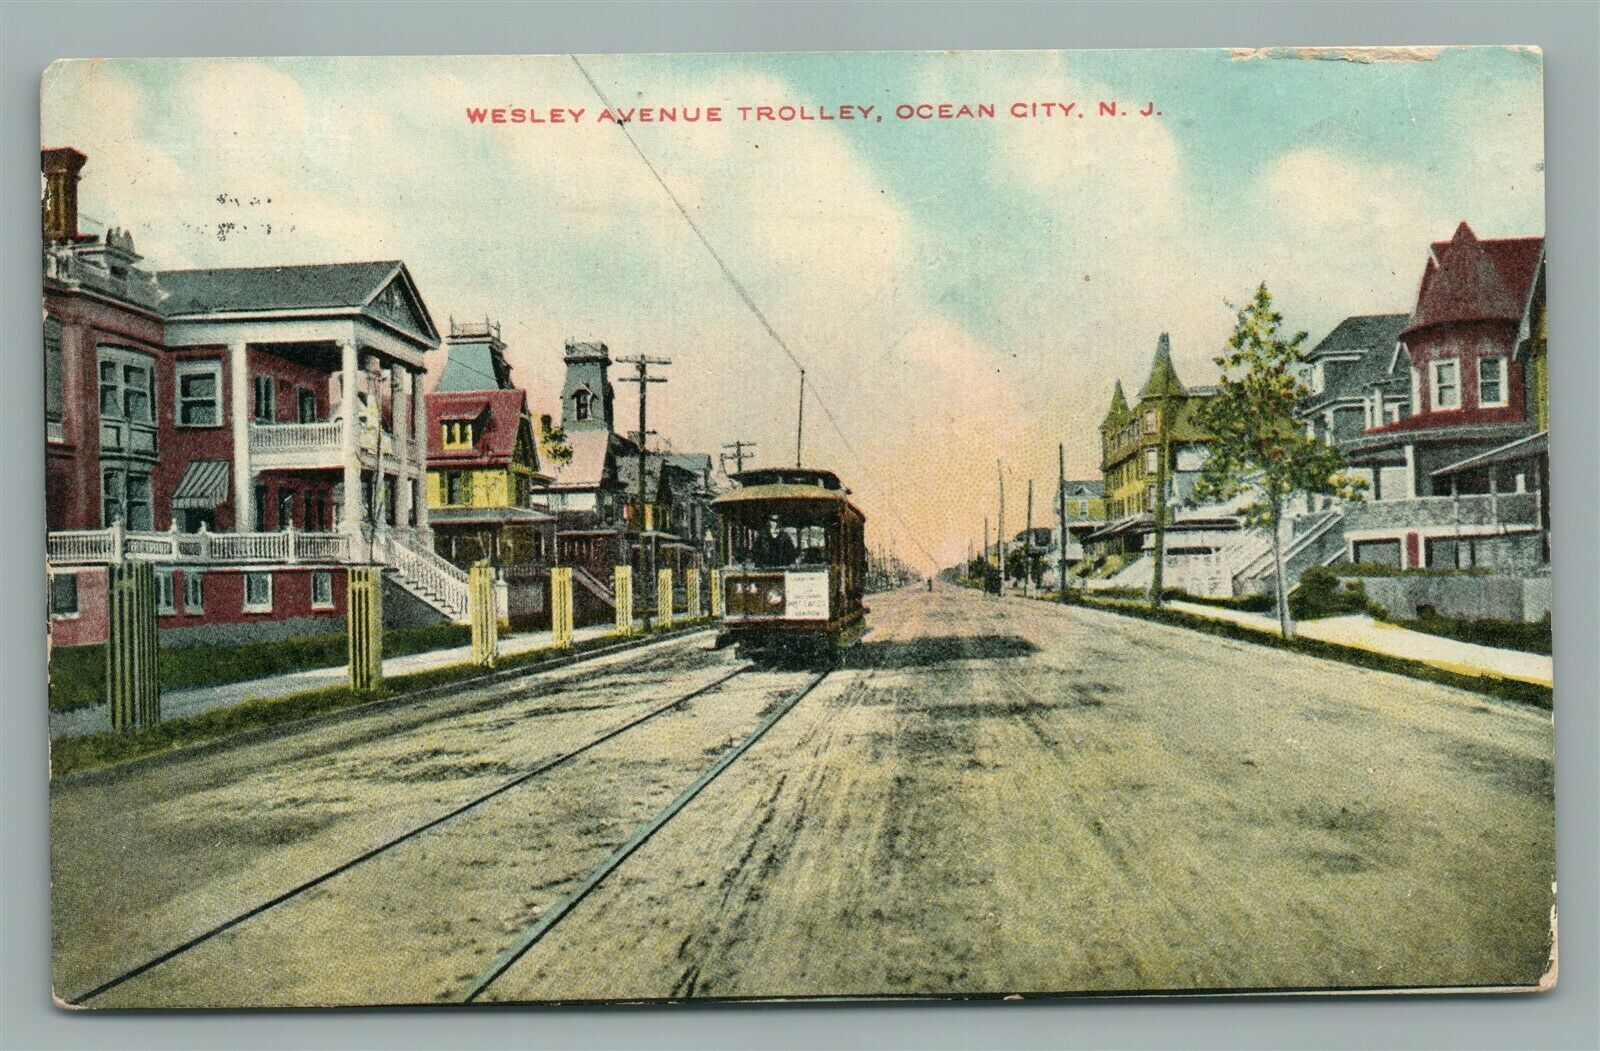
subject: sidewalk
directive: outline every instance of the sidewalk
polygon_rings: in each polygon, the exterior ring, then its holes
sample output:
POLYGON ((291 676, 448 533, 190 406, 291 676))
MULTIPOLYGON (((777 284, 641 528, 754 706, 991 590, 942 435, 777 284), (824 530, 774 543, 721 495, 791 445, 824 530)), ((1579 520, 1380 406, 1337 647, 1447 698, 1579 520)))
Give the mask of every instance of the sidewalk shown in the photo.
MULTIPOLYGON (((1497 676, 1550 687, 1553 681, 1552 658, 1548 655, 1478 645, 1410 630, 1374 620, 1365 614, 1332 617, 1298 622, 1293 627, 1298 636, 1420 662, 1461 674, 1497 676)), ((1275 635, 1280 633, 1277 617, 1182 601, 1167 601, 1163 606, 1191 614, 1221 620, 1275 635)))
MULTIPOLYGON (((163 692, 160 701, 163 720, 186 717, 256 699, 268 699, 344 684, 347 680, 347 666, 339 665, 238 682, 163 692)), ((49 732, 52 739, 83 736, 111 730, 108 707, 104 702, 86 707, 49 713, 49 732)), ((470 645, 384 659, 382 668, 385 679, 469 663, 472 655, 470 645)), ((501 637, 498 653, 507 658, 550 645, 549 631, 536 631, 501 637)), ((604 623, 574 629, 575 644, 608 636, 616 630, 612 624, 604 623)))

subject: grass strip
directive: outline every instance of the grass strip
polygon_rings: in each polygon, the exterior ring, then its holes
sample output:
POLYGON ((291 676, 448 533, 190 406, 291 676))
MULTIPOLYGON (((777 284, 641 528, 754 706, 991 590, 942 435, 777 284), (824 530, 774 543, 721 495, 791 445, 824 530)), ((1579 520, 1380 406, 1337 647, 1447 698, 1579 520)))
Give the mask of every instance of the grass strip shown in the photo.
MULTIPOLYGON (((240 703, 165 721, 153 727, 121 733, 110 731, 51 740, 51 777, 143 759, 168 751, 223 739, 245 732, 290 723, 381 700, 394 699, 447 685, 471 686, 476 682, 515 669, 535 670, 541 664, 611 646, 622 640, 609 635, 578 642, 565 651, 546 647, 502 657, 492 671, 467 663, 385 678, 375 693, 358 693, 345 686, 332 686, 275 697, 251 698, 240 703)), ((694 622, 676 621, 672 629, 653 628, 647 633, 630 636, 642 642, 694 630, 704 623, 704 618, 694 622)))
POLYGON ((1329 642, 1297 636, 1288 638, 1232 622, 1168 608, 1156 609, 1123 601, 1095 599, 1069 593, 1069 603, 1244 642, 1281 649, 1379 671, 1388 672, 1549 710, 1553 709, 1553 691, 1549 686, 1488 674, 1479 675, 1457 672, 1420 661, 1329 642))

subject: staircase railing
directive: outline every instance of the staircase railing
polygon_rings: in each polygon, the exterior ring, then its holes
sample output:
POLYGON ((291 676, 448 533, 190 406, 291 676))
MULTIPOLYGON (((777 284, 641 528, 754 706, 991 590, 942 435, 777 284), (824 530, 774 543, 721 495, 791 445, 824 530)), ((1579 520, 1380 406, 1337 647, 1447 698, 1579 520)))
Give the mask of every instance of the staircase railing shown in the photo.
POLYGON ((406 539, 392 537, 385 550, 386 559, 404 586, 428 600, 449 615, 458 618, 466 615, 469 601, 468 577, 466 572, 430 550, 419 547, 406 539))

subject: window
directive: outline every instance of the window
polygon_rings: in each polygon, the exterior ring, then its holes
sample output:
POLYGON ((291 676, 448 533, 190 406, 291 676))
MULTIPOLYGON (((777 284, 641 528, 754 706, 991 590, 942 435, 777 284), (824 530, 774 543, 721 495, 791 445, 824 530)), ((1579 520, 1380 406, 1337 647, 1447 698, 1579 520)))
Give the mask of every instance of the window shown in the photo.
POLYGON ((316 395, 314 391, 301 387, 297 392, 297 418, 300 423, 309 423, 317 421, 318 416, 316 395))
POLYGON ((586 389, 580 389, 573 394, 574 402, 575 419, 581 421, 590 419, 591 415, 592 394, 586 389))
POLYGON ((1146 486, 1145 501, 1145 510, 1153 512, 1156 508, 1157 503, 1156 492, 1156 486, 1153 484, 1146 486))
POLYGON ((1156 433, 1158 426, 1158 415, 1156 409, 1148 409, 1144 414, 1144 433, 1148 434, 1152 434, 1156 433))
POLYGON ((149 531, 152 527, 151 482, 150 475, 142 471, 131 471, 123 465, 105 467, 102 472, 102 516, 105 527, 120 521, 129 530, 149 531))
POLYGON ((276 418, 276 383, 274 377, 266 375, 255 375, 254 380, 254 421, 258 423, 273 423, 276 418))
POLYGON ((255 488, 255 495, 253 512, 254 524, 254 532, 267 532, 267 518, 266 514, 269 492, 267 486, 257 484, 255 488))
POLYGON ((448 505, 457 505, 463 503, 463 475, 461 471, 446 471, 444 477, 444 503, 448 505))
POLYGON ((1309 386, 1312 394, 1322 393, 1325 387, 1325 370, 1323 362, 1319 361, 1312 366, 1309 386))
POLYGON ((221 423, 220 400, 221 378, 221 362, 209 361, 179 362, 176 373, 177 393, 177 425, 185 427, 206 427, 217 426, 221 423))
POLYGON ((146 424, 154 423, 153 403, 151 398, 153 367, 147 355, 119 348, 101 347, 98 353, 100 400, 100 410, 102 417, 146 424))
POLYGON ((196 570, 185 570, 183 578, 184 590, 184 609, 187 614, 197 614, 202 613, 204 608, 203 597, 203 584, 204 574, 196 570))
POLYGON ((62 355, 61 336, 62 324, 56 317, 46 317, 44 324, 44 334, 47 438, 58 442, 65 439, 63 428, 65 397, 65 369, 62 355))
POLYGON ((174 575, 171 569, 157 569, 154 575, 157 603, 157 612, 163 614, 174 614, 176 610, 174 575))
POLYGON ((271 612, 273 603, 273 593, 272 574, 268 572, 248 572, 244 574, 245 580, 245 595, 243 608, 245 612, 271 612))
POLYGON ((1459 362, 1453 358, 1432 363, 1433 408, 1437 410, 1455 409, 1460 407, 1459 362))
POLYGON ((332 608, 334 603, 331 571, 317 570, 311 573, 311 604, 313 609, 325 609, 332 608))
POLYGON ((61 618, 76 617, 79 613, 78 579, 75 571, 49 575, 49 613, 51 617, 61 618))
POLYGON ((451 421, 442 424, 442 441, 445 448, 454 449, 469 449, 474 447, 476 438, 474 422, 451 421))
POLYGON ((382 485, 382 496, 384 520, 391 527, 395 526, 397 513, 396 502, 397 485, 395 476, 385 474, 382 485))
POLYGON ((279 530, 286 530, 292 527, 294 512, 294 494, 292 490, 280 489, 278 493, 277 504, 277 525, 279 530))
POLYGON ((1483 406, 1502 406, 1507 404, 1505 375, 1506 369, 1506 359, 1502 357, 1481 358, 1478 363, 1478 405, 1483 406))
POLYGON ((1148 476, 1152 476, 1157 474, 1159 469, 1159 450, 1152 447, 1144 450, 1144 473, 1148 476))
POLYGON ((407 524, 411 527, 416 527, 418 523, 418 482, 416 478, 408 479, 408 492, 409 496, 408 511, 408 520, 407 524))

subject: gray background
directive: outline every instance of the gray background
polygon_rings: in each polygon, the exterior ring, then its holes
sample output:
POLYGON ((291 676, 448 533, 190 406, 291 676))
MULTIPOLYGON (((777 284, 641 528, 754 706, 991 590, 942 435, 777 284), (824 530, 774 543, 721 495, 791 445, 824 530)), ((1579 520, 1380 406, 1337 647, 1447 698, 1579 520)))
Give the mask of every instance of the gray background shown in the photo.
POLYGON ((0 1039, 6 1047, 188 1048, 231 1047, 1028 1047, 1599 1047, 1596 902, 1597 582, 1597 391, 1600 387, 1596 57, 1600 50, 1600 7, 1589 3, 1363 4, 804 4, 765 5, 628 3, 610 6, 475 4, 51 4, 0 5, 0 215, 4 217, 3 344, 10 366, 0 387, 0 490, 9 506, 0 553, 1 667, 9 682, 0 752, 5 801, 0 866, 4 881, 0 1039), (1557 991, 1541 996, 1307 998, 586 1009, 525 1009, 66 1015, 49 1001, 42 541, 41 357, 38 348, 38 75, 53 58, 107 55, 379 54, 1144 47, 1447 43, 1540 44, 1546 54, 1548 233, 1557 433, 1554 472, 1558 760, 1561 975, 1557 991))

